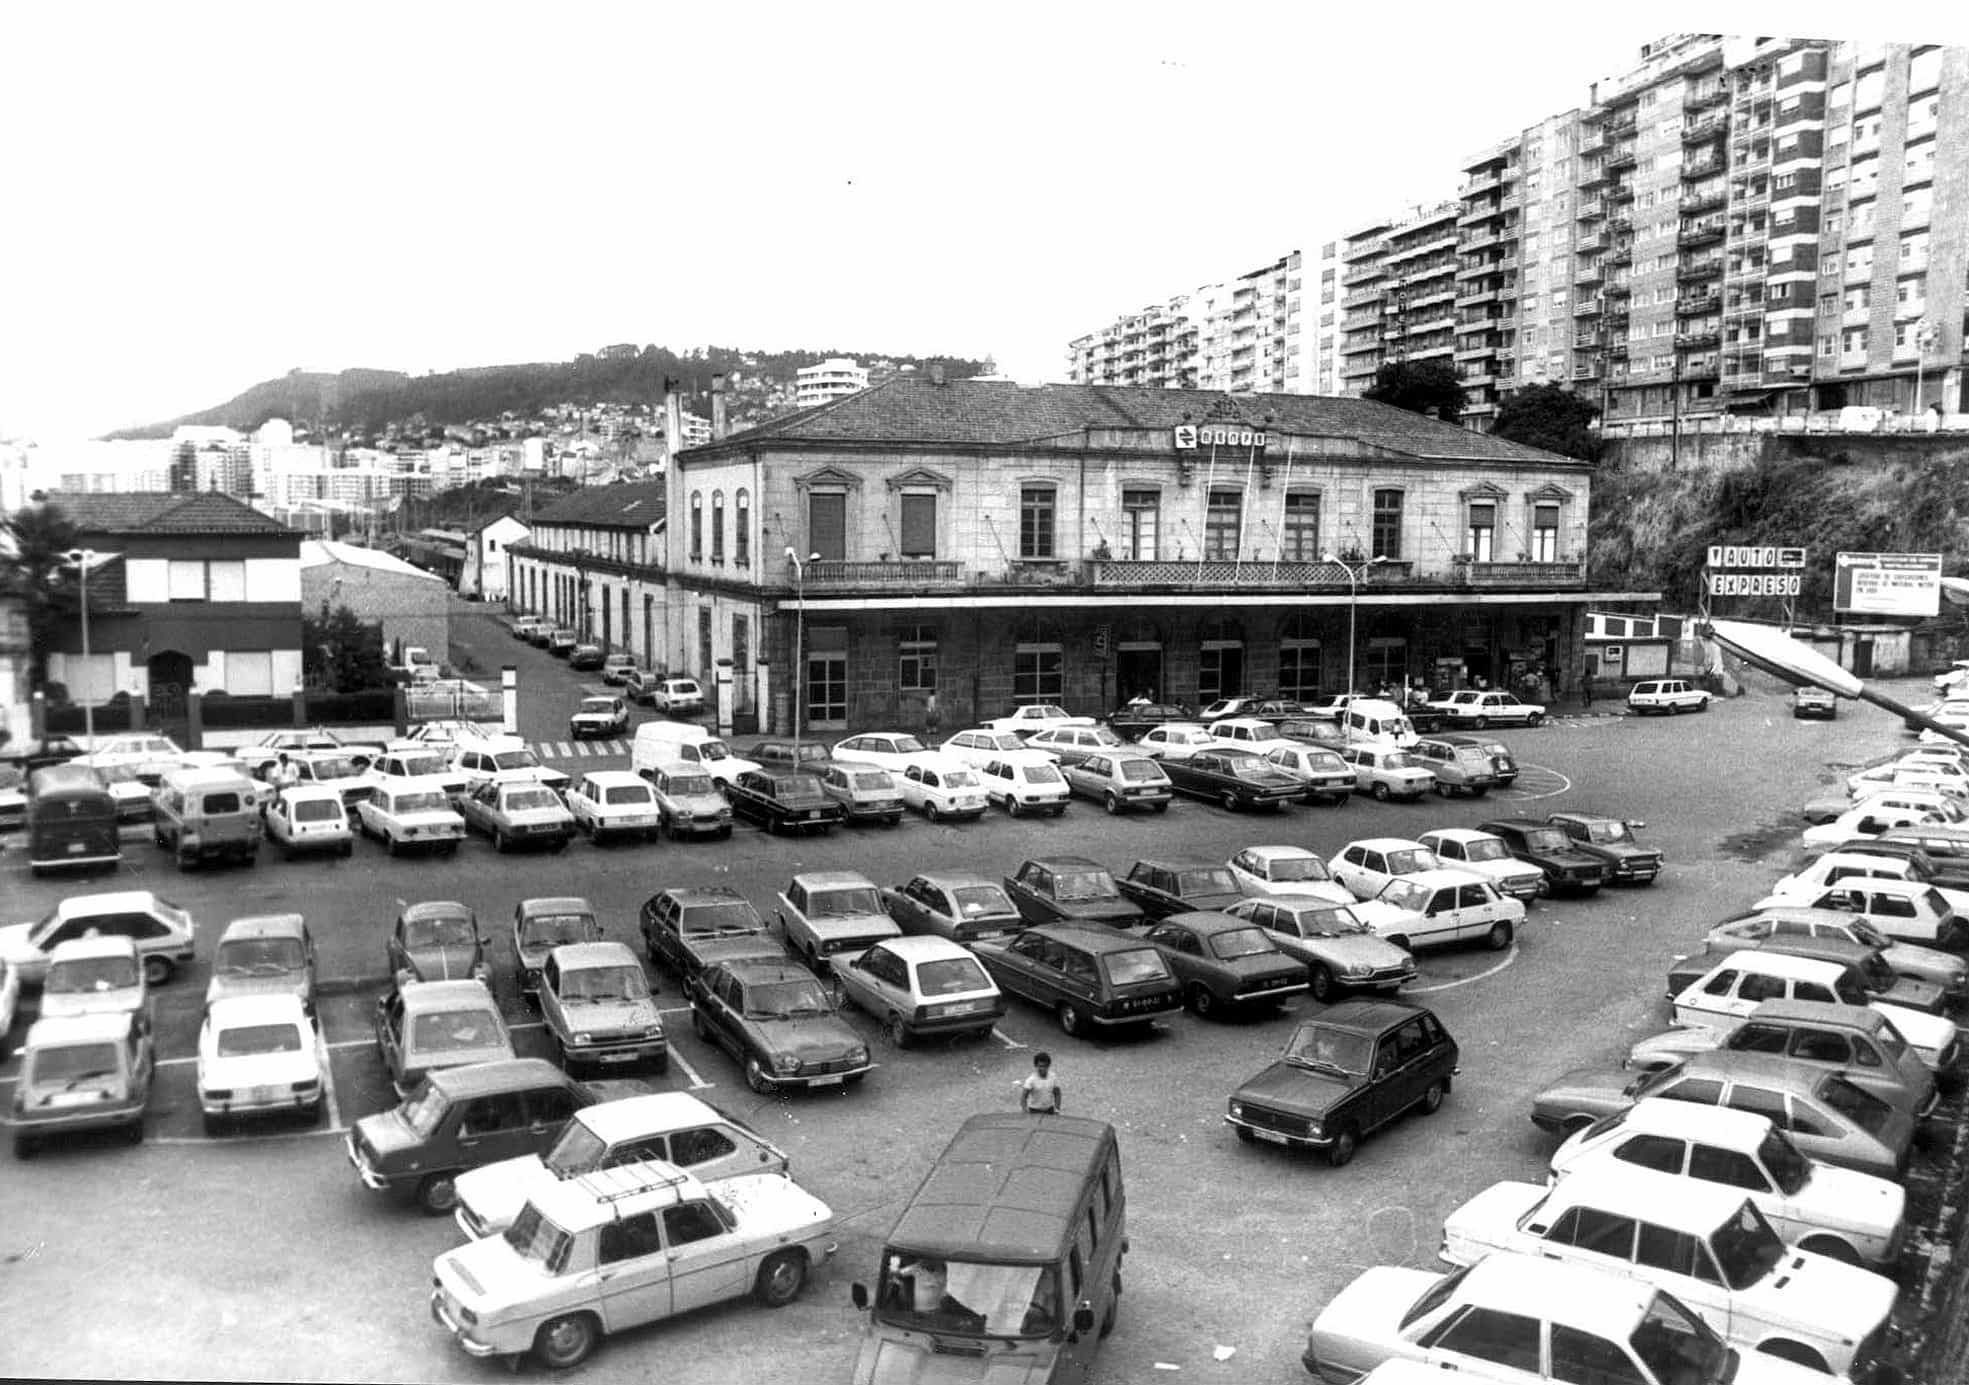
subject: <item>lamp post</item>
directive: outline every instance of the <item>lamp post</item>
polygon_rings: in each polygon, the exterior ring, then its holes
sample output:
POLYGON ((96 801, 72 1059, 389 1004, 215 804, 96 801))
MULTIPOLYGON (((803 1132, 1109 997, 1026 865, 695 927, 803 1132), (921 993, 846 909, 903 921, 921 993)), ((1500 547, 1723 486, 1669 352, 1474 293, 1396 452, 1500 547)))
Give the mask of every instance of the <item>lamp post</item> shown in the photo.
MULTIPOLYGON (((89 676, 91 658, 89 612, 87 601, 87 567, 99 557, 93 549, 72 549, 66 555, 68 560, 77 565, 79 581, 80 621, 84 677, 89 676)), ((83 701, 85 720, 85 740, 91 751, 94 751, 93 703, 85 697, 83 701)))
POLYGON ((1914 339, 1917 350, 1916 380, 1911 412, 1916 416, 1921 414, 1924 378, 1925 356, 1936 340, 1938 333, 1934 323, 1926 317, 1917 323, 1914 333, 1914 339))
MULTIPOLYGON (((792 730, 794 763, 798 765, 803 721, 802 706, 804 675, 804 564, 791 545, 784 549, 787 560, 793 568, 796 584, 796 636, 792 675, 792 730)), ((806 561, 817 561, 821 556, 817 553, 811 553, 806 561)))
POLYGON ((1349 633, 1347 691, 1350 700, 1356 692, 1356 638, 1359 577, 1366 569, 1387 562, 1385 556, 1378 555, 1355 564, 1350 564, 1330 552, 1322 556, 1324 562, 1342 567, 1349 579, 1349 633))

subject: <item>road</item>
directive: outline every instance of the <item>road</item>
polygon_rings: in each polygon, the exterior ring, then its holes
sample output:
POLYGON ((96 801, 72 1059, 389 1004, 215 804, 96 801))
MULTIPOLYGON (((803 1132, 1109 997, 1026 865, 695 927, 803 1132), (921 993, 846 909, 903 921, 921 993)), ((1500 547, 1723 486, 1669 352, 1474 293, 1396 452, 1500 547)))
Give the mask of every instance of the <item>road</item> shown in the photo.
MULTIPOLYGON (((1506 737, 1530 767, 1520 786, 1482 800, 1296 809, 1273 818, 1180 801, 1165 817, 1117 820, 1079 804, 1066 817, 839 831, 827 839, 776 839, 742 826, 728 843, 574 846, 559 855, 498 856, 476 839, 452 859, 392 860, 365 842, 353 857, 181 874, 144 841, 106 888, 153 888, 192 910, 204 953, 230 916, 290 908, 306 913, 319 938, 335 1106, 320 1128, 271 1127, 208 1139, 199 1128, 191 1059, 205 968, 173 980, 156 997, 162 1069, 143 1147, 82 1140, 0 1169, 0 1365, 11 1375, 287 1380, 478 1381, 506 1375, 457 1351, 425 1312, 432 1258, 457 1243, 455 1228, 363 1190, 343 1157, 341 1129, 392 1101, 368 1032, 384 976, 384 935, 402 901, 452 897, 473 904, 494 936, 499 996, 525 1053, 547 1049, 512 986, 507 922, 519 897, 562 892, 589 896, 612 938, 634 943, 640 902, 667 884, 731 883, 770 916, 774 893, 796 869, 852 867, 885 884, 933 867, 1008 873, 1028 854, 1080 852, 1121 871, 1138 855, 1174 847, 1225 856, 1252 842, 1293 841, 1330 853, 1357 835, 1408 835, 1516 811, 1600 808, 1645 820, 1669 864, 1656 886, 1538 904, 1514 949, 1424 954, 1414 998, 1433 1006, 1462 1045, 1462 1076, 1439 1115, 1407 1119, 1369 1141, 1347 1169, 1235 1140, 1221 1118, 1227 1092, 1272 1057, 1310 1001, 1273 1020, 1221 1023, 1174 1017, 1145 1039, 1066 1039, 1043 1013, 1016 1004, 991 1042, 894 1050, 856 1013, 881 1065, 860 1088, 762 1098, 689 1031, 672 976, 655 972, 678 1060, 657 1082, 698 1089, 788 1149, 799 1178, 837 1211, 841 1251, 796 1304, 775 1314, 742 1302, 610 1340, 581 1376, 611 1385, 661 1372, 668 1385, 847 1379, 861 1331, 847 1285, 871 1275, 888 1224, 958 1121, 976 1110, 1010 1108, 1037 1046, 1054 1052, 1070 1111, 1112 1121, 1120 1132, 1132 1223, 1120 1325, 1096 1365, 1097 1382, 1138 1382, 1166 1372, 1244 1382, 1305 1380, 1298 1358, 1311 1317, 1366 1265, 1431 1265, 1443 1215, 1498 1178, 1540 1178, 1552 1143, 1525 1118, 1531 1094, 1568 1068, 1610 1059, 1665 1023, 1660 980, 1671 957, 1789 866, 1800 805, 1843 770, 1897 748, 1899 726, 1866 708, 1829 723, 1795 723, 1777 698, 1743 698, 1697 718, 1570 718, 1506 737)), ((504 659, 522 665, 524 735, 549 740, 582 680, 484 624, 487 668, 504 659)), ((16 845, 0 856, 0 889, 10 918, 36 917, 75 884, 29 878, 16 845)), ((17 1059, 0 1062, 0 1097, 8 1096, 17 1059)))

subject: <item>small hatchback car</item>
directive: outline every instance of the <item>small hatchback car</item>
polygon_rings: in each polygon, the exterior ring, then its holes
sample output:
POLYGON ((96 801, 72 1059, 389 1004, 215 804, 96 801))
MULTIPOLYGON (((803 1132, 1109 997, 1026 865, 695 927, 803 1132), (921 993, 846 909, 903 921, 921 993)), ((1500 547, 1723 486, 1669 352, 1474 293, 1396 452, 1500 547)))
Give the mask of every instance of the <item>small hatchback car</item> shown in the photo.
POLYGON ((322 1056, 315 1025, 298 996, 274 993, 226 997, 208 1008, 198 1037, 197 1090, 206 1133, 215 1133, 223 1122, 238 1116, 296 1113, 312 1124, 324 1108, 322 1056))
POLYGON ((1079 1037, 1093 1028, 1148 1027, 1156 1017, 1181 1009, 1183 989, 1157 949, 1141 938, 1097 925, 1058 923, 1031 928, 1012 936, 976 940, 971 948, 1002 990, 1053 1012, 1065 1033, 1079 1037))
POLYGON ((122 1129, 133 1144, 143 1139, 143 1119, 155 1070, 150 1029, 126 1014, 99 1014, 37 1020, 29 1029, 12 1101, 13 1146, 16 1157, 29 1157, 49 1136, 102 1128, 122 1129))
POLYGON ((929 934, 895 938, 876 944, 833 971, 844 996, 881 1023, 890 1040, 900 1048, 924 1036, 985 1037, 1004 1013, 1005 1005, 999 989, 969 949, 954 941, 929 934))
POLYGON ((213 958, 211 979, 204 1000, 208 1007, 227 997, 271 993, 293 994, 302 1000, 304 1007, 312 1013, 315 1000, 316 978, 315 946, 302 914, 292 913, 248 916, 230 921, 221 935, 213 958))

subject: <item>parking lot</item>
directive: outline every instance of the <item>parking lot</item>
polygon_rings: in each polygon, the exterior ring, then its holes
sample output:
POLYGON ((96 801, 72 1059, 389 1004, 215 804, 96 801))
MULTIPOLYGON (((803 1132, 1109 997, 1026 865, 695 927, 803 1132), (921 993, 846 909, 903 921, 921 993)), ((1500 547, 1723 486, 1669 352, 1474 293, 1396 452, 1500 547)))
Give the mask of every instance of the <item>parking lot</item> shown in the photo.
MULTIPOLYGON (((838 830, 827 838, 778 838, 741 826, 730 841, 595 847, 579 840, 561 854, 499 856, 477 839, 451 858, 391 859, 367 842, 352 857, 180 873, 142 836, 122 871, 87 885, 29 877, 17 846, 0 855, 9 918, 28 919, 76 888, 152 888, 198 918, 201 962, 155 995, 160 1074, 142 1148, 86 1140, 0 1165, 6 1220, 0 1293, 13 1373, 281 1379, 477 1380, 505 1375, 456 1351, 424 1310, 432 1258, 456 1243, 456 1229, 363 1190, 344 1159, 339 1131, 394 1101, 370 1035, 389 925, 403 902, 454 897, 473 905, 492 940, 496 990, 522 1053, 548 1051, 511 978, 510 912, 527 895, 582 893, 597 906, 608 937, 636 945, 640 903, 665 885, 730 883, 771 918, 777 892, 795 870, 855 868, 884 885, 933 869, 1009 874, 1027 855, 1082 853, 1121 873, 1136 857, 1174 850, 1225 857, 1246 844, 1286 841, 1330 854, 1356 836, 1413 834, 1510 814, 1589 808, 1642 819, 1668 865, 1657 885, 1535 903, 1515 947, 1422 953, 1413 998, 1434 1008, 1462 1047, 1462 1074, 1440 1115, 1397 1122, 1341 1171, 1273 1147, 1239 1145, 1221 1119, 1228 1092, 1271 1058, 1312 1001, 1299 997, 1282 1017, 1227 1022, 1175 1016, 1142 1038, 1067 1039, 1048 1016, 1016 1002, 989 1041, 895 1050, 866 1016, 852 1015, 880 1065, 860 1087, 759 1098, 730 1063, 691 1035, 674 976, 652 969, 675 1054, 669 1073, 645 1081, 698 1090, 788 1149, 796 1177, 835 1208, 840 1252, 795 1305, 775 1315, 744 1302, 611 1340, 582 1374, 604 1381, 640 1379, 658 1366, 671 1382, 846 1378, 860 1326, 846 1286, 870 1275, 888 1222, 964 1114, 1011 1107, 1037 1047, 1055 1054, 1069 1111, 1110 1120, 1121 1133, 1131 1232, 1119 1329, 1101 1352, 1094 1379, 1133 1383, 1170 1366, 1224 1380, 1298 1380, 1307 1322, 1360 1268, 1381 1262, 1431 1266, 1443 1214, 1499 1178, 1541 1179, 1552 1143, 1526 1119, 1531 1095, 1569 1067, 1615 1060, 1632 1040, 1665 1025, 1661 975, 1711 922, 1752 899, 1791 861, 1787 817, 1834 773, 1899 747, 1898 726, 1864 709, 1829 723, 1793 723, 1779 698, 1745 698, 1693 719, 1566 718, 1505 737, 1527 767, 1517 786, 1484 798, 1241 814, 1182 800, 1161 818, 1115 819, 1079 803, 1065 817, 838 830), (287 908, 306 914, 318 939, 332 1096, 324 1120, 203 1135, 191 1081, 207 951, 229 917, 287 908)), ((11 1051, 0 1067, 1 1097, 17 1064, 11 1051)), ((1941 1156, 1930 1149, 1920 1166, 1931 1182, 1941 1156)))

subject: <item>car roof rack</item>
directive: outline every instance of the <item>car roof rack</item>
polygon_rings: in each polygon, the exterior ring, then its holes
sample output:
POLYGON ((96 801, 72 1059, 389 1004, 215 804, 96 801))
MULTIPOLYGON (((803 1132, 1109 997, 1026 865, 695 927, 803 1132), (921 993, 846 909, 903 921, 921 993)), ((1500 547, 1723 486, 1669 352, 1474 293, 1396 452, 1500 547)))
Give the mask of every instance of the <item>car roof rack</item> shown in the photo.
POLYGON ((601 1168, 582 1175, 574 1181, 598 1202, 610 1204, 648 1193, 681 1187, 692 1180, 693 1175, 666 1161, 652 1159, 601 1168))

